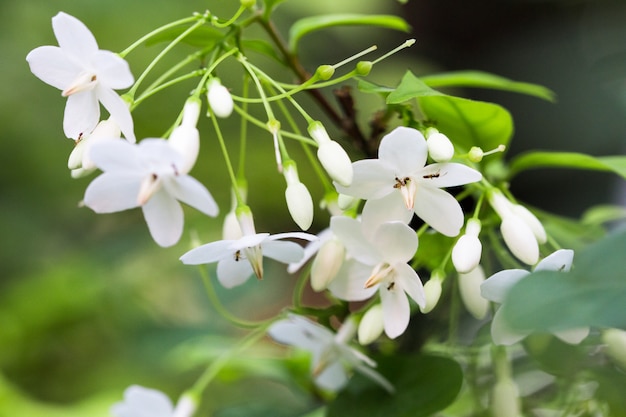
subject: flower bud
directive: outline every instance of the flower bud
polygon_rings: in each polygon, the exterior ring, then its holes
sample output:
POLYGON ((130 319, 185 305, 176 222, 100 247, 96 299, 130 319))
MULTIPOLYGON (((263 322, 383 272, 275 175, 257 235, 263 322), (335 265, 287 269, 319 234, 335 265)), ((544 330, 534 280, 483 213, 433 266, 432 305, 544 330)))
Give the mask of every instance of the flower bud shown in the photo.
POLYGON ((333 237, 323 243, 312 263, 311 270, 311 285, 314 290, 319 292, 324 290, 336 276, 342 265, 345 258, 345 246, 337 239, 333 237))
POLYGON ((72 176, 75 178, 86 175, 96 169, 96 165, 92 161, 90 154, 91 147, 95 144, 103 140, 116 139, 120 138, 121 134, 119 126, 111 119, 101 120, 91 133, 80 140, 76 141, 76 145, 70 154, 68 161, 68 168, 72 170, 72 176))
POLYGON ((468 159, 472 162, 477 163, 482 161, 484 155, 484 151, 479 147, 473 146, 475 147, 471 147, 469 152, 468 153, 468 159))
POLYGON ((459 273, 467 273, 474 269, 479 264, 482 252, 482 245, 478 237, 481 227, 480 221, 476 219, 471 219, 467 222, 465 234, 459 238, 452 251, 452 261, 455 268, 459 273))
POLYGON ((374 64, 370 61, 361 61, 357 63, 356 67, 356 71, 358 75, 363 76, 367 76, 370 72, 374 64))
POLYGON ((184 394, 179 400, 173 412, 172 417, 192 417, 197 409, 197 402, 195 398, 188 394, 184 394))
POLYGON ((329 65, 320 65, 316 70, 315 74, 316 74, 319 79, 324 81, 330 79, 334 74, 335 70, 333 66, 329 65))
POLYGON ((343 194, 339 194, 338 197, 337 201, 338 207, 342 210, 346 210, 350 208, 358 199, 352 196, 350 196, 343 194))
POLYGON ((438 274, 432 274, 431 279, 424 284, 425 302, 424 308, 420 308, 420 311, 425 314, 428 313, 434 309, 438 303, 442 292, 442 285, 443 277, 438 274))
POLYGON ((307 188, 299 179, 296 166, 293 161, 285 161, 283 173, 287 183, 287 187, 285 192, 285 196, 289 212, 292 218, 302 230, 307 230, 312 224, 314 209, 312 198, 307 188))
POLYGON ((256 0, 240 0, 241 7, 248 8, 248 9, 254 7, 256 4, 256 0))
POLYGON ((366 345, 371 343, 378 339, 383 332, 384 328, 383 312, 381 304, 376 304, 367 311, 363 316, 359 324, 358 331, 358 340, 361 345, 366 345))
POLYGON ((426 133, 428 153, 433 160, 437 162, 448 162, 454 155, 454 148, 451 142, 447 136, 439 132, 437 129, 429 128, 426 133))
POLYGON ((168 141, 169 145, 177 151, 184 157, 181 166, 176 167, 179 175, 184 175, 190 172, 194 165, 198 157, 200 144, 199 133, 195 125, 185 124, 183 120, 183 123, 175 128, 172 132, 168 141))
POLYGON ((614 328, 612 329, 607 329, 602 332, 602 341, 606 346, 606 353, 614 362, 617 366, 626 371, 626 331, 614 328))
POLYGON ((537 240, 531 228, 519 217, 512 214, 503 218, 500 229, 502 235, 504 240, 512 254, 520 260, 528 265, 532 265, 536 264, 539 258, 539 249, 537 240))
POLYGON ((198 122, 199 117, 201 108, 201 100, 197 97, 189 97, 184 106, 182 120, 181 124, 184 125, 196 127, 198 122))
POLYGON ((465 306, 472 316, 481 321, 487 314, 489 305, 489 301, 482 297, 480 287, 485 280, 485 275, 482 267, 479 265, 468 273, 459 273, 459 289, 462 300, 465 306))
POLYGON ((235 212, 238 222, 243 235, 255 235, 256 233, 253 216, 249 206, 245 205, 241 205, 236 208, 235 212))
POLYGON ((333 180, 342 185, 347 187, 351 184, 353 176, 353 170, 351 160, 343 148, 336 141, 324 142, 318 149, 317 155, 322 165, 333 180))
POLYGON ((491 403, 492 416, 503 417, 521 417, 519 398, 519 391, 517 386, 511 378, 508 377, 497 381, 492 390, 491 403))
POLYGON ((533 213, 529 211, 526 207, 518 204, 512 204, 512 209, 513 213, 519 217, 529 226, 536 238, 539 243, 547 243, 547 236, 544 228, 542 224, 533 213))
POLYGON ((223 118, 229 117, 233 110, 234 105, 232 97, 227 88, 223 86, 218 78, 213 78, 208 83, 207 90, 207 97, 209 105, 214 114, 218 117, 223 118))

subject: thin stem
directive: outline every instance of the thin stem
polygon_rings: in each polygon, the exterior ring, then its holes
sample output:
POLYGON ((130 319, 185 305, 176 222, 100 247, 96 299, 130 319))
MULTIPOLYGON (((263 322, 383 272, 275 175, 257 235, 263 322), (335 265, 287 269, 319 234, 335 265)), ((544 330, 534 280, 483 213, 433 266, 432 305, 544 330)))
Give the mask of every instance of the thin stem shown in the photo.
MULTIPOLYGON (((248 121, 264 130, 269 131, 267 124, 255 118, 249 114, 243 111, 241 107, 234 105, 234 110, 243 118, 247 119, 248 121)), ((313 146, 317 146, 316 142, 310 138, 290 132, 281 130, 280 132, 282 136, 297 140, 304 143, 309 144, 313 146)))
MULTIPOLYGON (((246 149, 247 141, 248 119, 242 117, 240 127, 240 144, 238 170, 238 174, 237 174, 239 178, 245 178, 245 167, 246 149)), ((249 93, 249 78, 247 74, 244 74, 243 93, 244 97, 247 97, 249 93)), ((247 114, 248 112, 248 107, 247 103, 242 103, 242 111, 247 114)))
POLYGON ((203 72, 203 70, 196 70, 192 72, 181 76, 180 76, 160 85, 159 86, 148 91, 143 93, 139 98, 134 101, 131 107, 131 110, 134 109, 142 102, 153 95, 165 89, 188 79, 194 78, 200 76, 203 72))
POLYGON ((118 54, 123 58, 131 52, 137 47, 152 37, 160 33, 173 27, 177 26, 198 20, 204 18, 204 16, 198 15, 195 15, 167 24, 156 29, 145 35, 136 41, 124 50, 118 54))
POLYGON ((246 7, 242 6, 241 5, 235 14, 234 14, 232 18, 227 21, 223 23, 219 23, 216 18, 212 19, 212 22, 211 22, 214 27, 220 28, 224 28, 229 26, 233 24, 241 15, 246 9, 246 7))
POLYGON ((216 117, 209 106, 210 117, 212 121, 223 155, 231 182, 237 201, 237 205, 244 204, 244 199, 238 186, 238 182, 234 172, 230 158, 225 143, 219 124, 216 117))
POLYGON ((303 307, 303 301, 302 303, 304 293, 306 286, 308 276, 309 277, 311 269, 311 265, 310 263, 301 271, 295 286, 294 289, 292 303, 293 301, 294 308, 298 309, 303 307))

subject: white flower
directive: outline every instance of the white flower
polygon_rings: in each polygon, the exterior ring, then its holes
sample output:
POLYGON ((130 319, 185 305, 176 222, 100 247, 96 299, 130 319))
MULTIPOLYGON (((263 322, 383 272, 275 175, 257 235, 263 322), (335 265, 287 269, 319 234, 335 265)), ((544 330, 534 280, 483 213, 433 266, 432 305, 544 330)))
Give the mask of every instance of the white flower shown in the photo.
POLYGON ((202 184, 187 174, 183 167, 188 166, 185 156, 179 153, 165 139, 144 139, 137 145, 121 140, 104 141, 93 146, 90 153, 93 161, 104 173, 93 180, 85 191, 84 204, 98 213, 108 213, 121 211, 141 206, 145 218, 152 237, 159 245, 164 247, 174 245, 179 240, 183 230, 183 211, 178 200, 187 204, 210 216, 217 216, 218 208, 212 196, 202 184))
POLYGON ((160 391, 143 387, 137 385, 133 385, 126 389, 124 393, 124 401, 113 405, 110 410, 112 415, 116 417, 191 417, 195 411, 197 407, 196 401, 188 395, 184 395, 175 407, 167 396, 160 391))
POLYGON ((404 203, 406 209, 411 210, 437 231, 447 236, 456 236, 462 227, 464 218, 461 207, 454 197, 439 188, 462 185, 478 181, 482 178, 480 172, 459 163, 437 163, 425 166, 427 158, 427 144, 421 133, 413 128, 398 127, 382 139, 379 149, 379 158, 353 162, 354 178, 351 185, 347 187, 337 183, 336 188, 341 193, 364 199, 385 199, 389 206, 404 203))
POLYGON ((119 139, 121 133, 118 125, 111 119, 100 121, 95 129, 89 135, 84 135, 81 139, 76 141, 76 144, 68 159, 68 168, 70 168, 72 177, 76 178, 84 176, 92 172, 97 168, 90 156, 90 151, 92 146, 103 141, 114 139, 119 139))
POLYGON ((514 256, 523 262, 529 265, 533 265, 537 263, 539 256, 539 243, 545 243, 547 239, 545 231, 541 223, 531 212, 521 205, 511 203, 498 189, 494 189, 489 192, 488 198, 491 205, 502 220, 501 227, 501 232, 504 240, 514 256))
POLYGON ((481 228, 481 222, 477 219, 468 219, 466 227, 465 234, 460 237, 453 248, 451 257, 455 269, 460 273, 467 273, 477 267, 480 261, 482 252, 482 244, 478 238, 481 228))
POLYGON ((222 85, 219 79, 213 78, 208 82, 207 91, 207 99, 212 111, 217 117, 226 118, 231 115, 234 107, 234 103, 231 95, 227 88, 222 85))
POLYGON ((454 155, 454 148, 449 138, 434 128, 429 128, 426 133, 426 137, 428 153, 433 160, 437 162, 448 162, 454 155))
MULTIPOLYGON (((529 271, 518 269, 510 269, 501 271, 491 276, 481 284, 481 295, 486 299, 494 302, 501 303, 505 302, 506 297, 510 289, 518 282, 531 273, 529 271)), ((501 309, 498 309, 494 315, 491 327, 491 333, 494 343, 501 345, 510 345, 515 343, 527 336, 531 332, 523 333, 517 333, 510 329, 501 313, 501 309)), ((552 271, 569 271, 571 267, 574 253, 572 250, 564 249, 556 251, 537 264, 534 271, 539 271, 543 270, 552 271)), ((589 334, 589 328, 577 328, 564 331, 553 332, 553 334, 565 342, 572 344, 578 344, 589 334)))
POLYGON ((274 323, 268 330, 269 335, 278 342, 300 348, 312 353, 311 369, 316 384, 321 388, 331 391, 338 391, 348 382, 349 374, 353 369, 363 374, 378 383, 389 392, 393 392, 393 388, 389 382, 372 368, 376 366, 375 362, 357 350, 346 344, 354 337, 355 325, 352 319, 348 319, 336 335, 330 330, 304 317, 291 314, 287 318, 274 323))
POLYGON ((312 198, 306 186, 300 181, 295 163, 292 161, 285 161, 283 167, 284 167, 283 174, 287 183, 287 187, 285 191, 285 196, 289 212, 292 218, 295 222, 302 230, 306 230, 312 225, 314 210, 312 198))
POLYGON ((304 255, 304 250, 300 245, 289 241, 280 241, 280 239, 293 238, 307 240, 316 240, 316 236, 301 232, 292 232, 273 235, 266 233, 256 233, 250 212, 238 216, 243 236, 239 239, 215 241, 195 248, 184 254, 180 259, 184 264, 197 265, 217 262, 217 278, 224 287, 231 288, 243 284, 254 274, 261 280, 263 276, 263 256, 267 257, 283 263, 291 263, 299 261, 304 255))
POLYGON ((309 125, 308 129, 309 133, 318 145, 317 155, 320 162, 331 178, 339 184, 343 186, 349 186, 353 178, 353 169, 350 158, 342 147, 336 142, 331 140, 326 130, 320 122, 314 122, 309 125))
POLYGON ((415 270, 408 263, 417 251, 418 241, 415 231, 400 221, 385 222, 373 228, 368 218, 364 213, 363 223, 348 217, 335 216, 331 218, 331 230, 344 244, 348 253, 354 260, 344 262, 344 266, 338 275, 328 286, 329 290, 339 298, 350 301, 359 301, 369 298, 378 290, 380 295, 384 316, 384 332, 392 339, 402 334, 408 326, 411 313, 407 295, 415 301, 422 309, 425 305, 425 298, 423 286, 415 270))
POLYGON ((196 126, 198 121, 201 104, 199 99, 192 97, 186 101, 183 111, 182 123, 173 130, 168 141, 171 147, 178 151, 184 158, 181 166, 177 167, 179 171, 187 173, 192 169, 198 157, 200 144, 199 139, 199 133, 196 126))
POLYGON ((82 135, 93 131, 100 119, 99 101, 104 106, 129 141, 134 142, 133 121, 127 103, 116 94, 114 90, 128 88, 134 81, 127 62, 112 52, 99 49, 95 38, 86 26, 77 19, 60 11, 51 21, 59 46, 42 46, 31 51, 26 58, 34 75, 43 81, 61 90, 63 96, 68 98, 64 116, 64 132, 68 138, 79 139, 82 135))

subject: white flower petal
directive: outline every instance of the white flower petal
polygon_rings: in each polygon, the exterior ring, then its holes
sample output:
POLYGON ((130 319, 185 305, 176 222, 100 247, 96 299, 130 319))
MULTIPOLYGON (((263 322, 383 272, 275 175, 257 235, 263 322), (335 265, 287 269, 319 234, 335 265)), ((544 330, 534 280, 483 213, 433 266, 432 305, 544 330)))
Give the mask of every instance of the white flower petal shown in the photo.
POLYGON ((388 290, 384 285, 380 285, 380 294, 383 311, 385 332, 389 338, 395 338, 401 335, 405 331, 408 326, 410 318, 410 309, 409 302, 403 289, 394 287, 388 290))
POLYGON ((134 78, 130 70, 128 63, 122 58, 116 54, 110 51, 100 50, 95 53, 91 58, 91 62, 95 68, 99 82, 103 87, 116 90, 130 87, 134 83, 134 78))
POLYGON ((416 129, 404 127, 398 127, 384 137, 381 141, 379 148, 379 159, 394 167, 397 173, 406 176, 424 167, 427 157, 427 146, 426 141, 421 133, 416 129))
POLYGON ((465 165, 457 163, 436 163, 427 166, 419 172, 419 180, 428 184, 428 186, 440 188, 463 185, 479 181, 483 178, 480 172, 465 165))
POLYGON ((184 264, 195 265, 212 263, 234 255, 234 251, 231 250, 232 240, 221 240, 219 241, 213 242, 200 246, 189 251, 180 257, 180 259, 184 264))
POLYGON ((116 417, 170 417, 173 410, 173 406, 171 401, 166 395, 159 391, 142 387, 137 385, 133 385, 126 389, 124 393, 124 402, 115 404, 111 409, 111 413, 116 417))
POLYGON ((171 195, 178 200, 196 209, 209 216, 214 217, 218 214, 218 206, 210 193, 198 180, 186 175, 167 178, 164 182, 164 186, 171 195))
POLYGON ((300 261, 304 255, 304 249, 299 245, 293 242, 285 241, 266 241, 261 244, 264 256, 278 261, 282 263, 290 263, 300 261))
POLYGON ((66 55, 59 47, 53 46, 41 46, 31 51, 26 58, 29 64, 31 72, 40 79, 46 83, 62 91, 73 82, 76 77, 81 71, 81 67, 68 59, 66 55))
POLYGON ((554 252, 545 258, 537 264, 534 270, 535 271, 547 270, 552 271, 561 271, 568 272, 571 268, 573 261, 574 251, 569 249, 562 249, 554 252))
POLYGON ((480 285, 482 297, 488 300, 499 303, 503 303, 509 291, 516 283, 529 274, 529 272, 521 269, 510 269, 501 271, 491 276, 480 285))
POLYGON ((81 21, 70 15, 61 12, 51 19, 54 33, 59 45, 63 51, 75 59, 83 59, 87 58, 98 51, 98 45, 92 33, 81 21))
POLYGON ((404 223, 396 221, 385 223, 379 226, 374 235, 372 243, 382 257, 387 263, 408 262, 416 253, 418 246, 418 240, 416 232, 404 223))
POLYGON ((330 223, 330 227, 335 236, 344 244, 349 255, 363 263, 370 265, 374 265, 382 260, 380 255, 377 250, 370 242, 366 240, 363 234, 360 222, 351 218, 343 216, 332 216, 330 223))
POLYGON ((111 171, 117 174, 125 173, 134 175, 141 177, 147 173, 142 162, 141 152, 137 147, 124 140, 119 139, 117 140, 104 141, 93 144, 89 149, 89 157, 98 168, 106 172, 111 171))
POLYGON ((124 173, 104 173, 96 178, 90 183, 85 192, 84 201, 85 205, 93 210, 97 213, 109 213, 121 211, 133 208, 138 206, 137 199, 141 183, 141 178, 137 176, 130 176, 124 173))
POLYGON ((217 277, 222 286, 226 288, 232 288, 246 282, 254 273, 251 265, 246 259, 240 258, 237 261, 234 255, 221 259, 218 263, 217 268, 217 277))
POLYGON ((408 225, 414 214, 413 210, 407 209, 401 194, 402 193, 393 192, 379 199, 370 199, 365 202, 362 212, 362 217, 363 233, 369 238, 382 223, 393 221, 400 221, 408 225))
POLYGON ((375 159, 357 161, 352 164, 353 170, 353 178, 350 186, 346 187, 336 182, 335 186, 339 193, 364 199, 379 198, 384 196, 394 191, 395 179, 396 174, 393 167, 385 163, 375 159))
POLYGON ((555 336, 564 342, 573 345, 579 344, 583 340, 590 334, 590 330, 587 326, 583 328, 576 328, 558 331, 553 333, 555 336))
POLYGON ((415 214, 423 220, 434 229, 443 234, 452 237, 458 235, 465 219, 460 205, 452 195, 438 188, 434 188, 423 186, 418 186, 415 198, 415 203, 414 208, 415 214))
POLYGON ((328 286, 328 290, 337 298, 348 301, 360 301, 365 300, 373 296, 377 289, 376 285, 369 288, 365 288, 365 283, 371 273, 372 268, 354 260, 349 260, 344 262, 337 275, 328 286))
POLYGON ((116 122, 127 140, 133 143, 137 142, 134 132, 134 126, 132 117, 127 103, 111 89, 98 84, 95 89, 97 97, 105 108, 109 113, 112 120, 116 122))
POLYGON ((399 286, 403 290, 414 300, 421 309, 424 309, 426 305, 426 298, 423 285, 416 271, 407 264, 403 263, 394 265, 394 270, 396 274, 395 279, 395 285, 399 286))
POLYGON ((339 390, 347 384, 348 380, 347 372, 341 362, 337 361, 327 365, 321 373, 315 377, 316 384, 321 388, 334 392, 339 390))
POLYGON ((509 346, 513 344, 518 342, 523 339, 529 334, 525 333, 517 333, 512 330, 505 321, 504 317, 501 313, 501 309, 498 309, 495 313, 491 325, 491 334, 493 342, 498 345, 504 345, 509 346))
POLYGON ((76 139, 83 135, 92 132, 99 121, 100 115, 100 109, 97 98, 94 91, 84 91, 68 96, 64 113, 64 117, 63 126, 65 135, 69 138, 76 139))
POLYGON ((143 214, 151 234, 156 243, 163 247, 168 247, 173 245, 178 242, 182 234, 184 221, 182 208, 178 202, 162 189, 153 194, 146 204, 142 206, 143 214))
POLYGON ((318 239, 312 241, 305 246, 304 251, 304 256, 300 261, 293 263, 289 265, 287 270, 290 274, 295 272, 298 270, 309 260, 318 252, 324 242, 325 242, 334 236, 331 230, 328 227, 318 234, 318 239))
POLYGON ((328 329, 301 316, 290 314, 287 319, 278 321, 272 324, 268 330, 268 334, 277 342, 293 346, 311 351, 318 350, 320 345, 333 342, 333 335, 328 329))

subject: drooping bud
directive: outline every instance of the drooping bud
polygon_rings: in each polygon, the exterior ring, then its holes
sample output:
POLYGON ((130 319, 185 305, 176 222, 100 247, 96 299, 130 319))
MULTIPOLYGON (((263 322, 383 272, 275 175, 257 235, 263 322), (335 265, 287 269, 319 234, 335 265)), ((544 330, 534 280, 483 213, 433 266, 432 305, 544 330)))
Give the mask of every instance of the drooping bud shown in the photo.
POLYGON ((424 285, 425 300, 425 304, 424 308, 420 308, 420 311, 425 314, 426 314, 433 310, 436 306, 441 296, 442 290, 442 283, 445 277, 440 271, 434 271, 430 279, 424 285))
POLYGON ((245 182, 240 180, 237 185, 237 190, 231 188, 231 210, 225 217, 222 230, 222 239, 227 240, 236 240, 242 237, 243 234, 236 215, 237 202, 238 200, 237 193, 244 203, 247 198, 247 186, 245 182))
POLYGON ((181 166, 176 167, 179 175, 183 175, 188 173, 193 167, 197 159, 200 144, 199 133, 196 127, 201 108, 201 103, 198 98, 192 97, 186 101, 183 111, 182 123, 173 130, 168 141, 169 145, 179 152, 184 157, 181 166))
POLYGON ((547 243, 547 236, 544 228, 542 224, 536 216, 525 207, 519 204, 513 204, 512 209, 513 213, 519 217, 529 226, 536 238, 539 243, 547 243))
POLYGON ((284 161, 284 169, 283 173, 287 183, 287 187, 285 191, 285 196, 289 212, 292 218, 302 230, 308 230, 312 223, 314 210, 312 198, 307 188, 299 179, 295 162, 291 161, 284 161))
POLYGON ((617 366, 626 371, 626 331, 619 329, 611 328, 613 329, 607 329, 602 332, 602 341, 606 346, 606 353, 614 362, 617 366))
POLYGON ((513 380, 508 376, 497 381, 493 388, 491 398, 491 410, 493 416, 504 417, 521 417, 519 397, 519 389, 513 380))
POLYGON ((120 127, 111 119, 108 119, 99 122, 92 132, 87 136, 76 141, 76 145, 70 154, 68 161, 68 167, 72 172, 72 176, 75 178, 85 175, 95 170, 96 166, 93 162, 90 155, 90 149, 94 144, 104 140, 119 139, 121 135, 120 127))
POLYGON ((230 116, 234 107, 234 103, 231 95, 227 88, 222 85, 219 79, 213 78, 208 82, 207 89, 207 98, 210 108, 217 117, 226 118, 230 116))
POLYGON ((465 306, 472 316, 481 321, 487 314, 489 305, 489 301, 482 297, 480 287, 486 278, 482 267, 479 265, 468 273, 459 273, 459 289, 462 300, 465 306))
POLYGON ((324 168, 333 180, 342 185, 347 187, 351 184, 353 176, 353 170, 351 160, 343 148, 336 142, 331 140, 321 122, 314 122, 309 125, 308 129, 309 133, 318 145, 317 156, 324 168))
POLYGON ((331 281, 335 278, 341 267, 345 258, 346 250, 341 241, 333 237, 324 242, 321 246, 317 254, 312 263, 311 270, 311 285, 314 290, 318 292, 322 291, 327 288, 331 281))
POLYGON ((173 413, 172 417, 192 417, 197 409, 197 401, 194 397, 189 394, 184 394, 178 401, 173 413))
POLYGON ((376 304, 367 311, 363 316, 359 324, 358 331, 358 340, 361 345, 366 345, 371 343, 380 337, 384 330, 384 325, 382 305, 380 304, 376 304))
POLYGON ((469 219, 466 226, 465 234, 459 238, 452 250, 452 261, 458 273, 467 273, 474 269, 480 262, 482 251, 482 245, 478 237, 481 229, 481 222, 477 219, 469 219))
POLYGON ((426 132, 426 141, 429 155, 435 162, 448 162, 454 155, 454 147, 453 145, 447 136, 441 133, 437 129, 430 127, 426 132))

